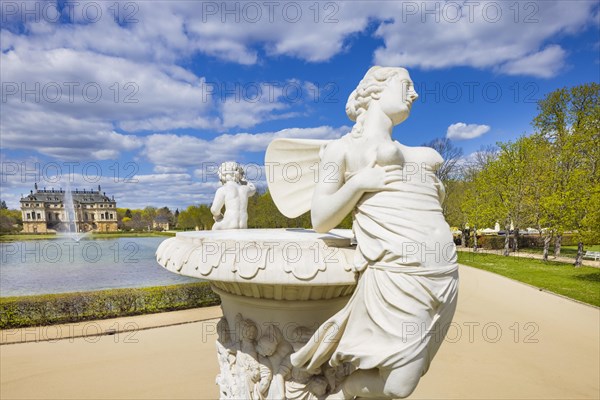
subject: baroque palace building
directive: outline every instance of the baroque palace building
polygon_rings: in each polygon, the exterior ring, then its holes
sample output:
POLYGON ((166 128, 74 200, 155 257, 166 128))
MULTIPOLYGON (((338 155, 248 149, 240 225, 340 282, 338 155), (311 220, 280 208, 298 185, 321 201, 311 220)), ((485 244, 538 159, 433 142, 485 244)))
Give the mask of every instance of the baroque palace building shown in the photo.
POLYGON ((23 232, 34 233, 43 233, 61 231, 69 231, 69 206, 73 203, 74 215, 74 223, 77 228, 77 232, 86 232, 91 231, 106 232, 117 231, 117 211, 114 196, 110 198, 103 193, 99 184, 98 190, 76 189, 70 192, 72 199, 68 199, 69 193, 62 189, 39 189, 35 183, 35 190, 30 191, 30 194, 20 199, 23 223, 23 232))

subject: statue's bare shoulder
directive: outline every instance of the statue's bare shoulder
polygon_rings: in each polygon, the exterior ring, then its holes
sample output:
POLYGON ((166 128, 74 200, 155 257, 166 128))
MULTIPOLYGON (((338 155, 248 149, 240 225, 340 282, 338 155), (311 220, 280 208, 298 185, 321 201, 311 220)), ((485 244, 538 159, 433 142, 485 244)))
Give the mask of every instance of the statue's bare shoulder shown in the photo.
POLYGON ((341 174, 346 170, 346 161, 348 149, 348 144, 346 139, 343 137, 329 142, 322 147, 320 153, 321 169, 331 169, 332 164, 338 172, 341 174))

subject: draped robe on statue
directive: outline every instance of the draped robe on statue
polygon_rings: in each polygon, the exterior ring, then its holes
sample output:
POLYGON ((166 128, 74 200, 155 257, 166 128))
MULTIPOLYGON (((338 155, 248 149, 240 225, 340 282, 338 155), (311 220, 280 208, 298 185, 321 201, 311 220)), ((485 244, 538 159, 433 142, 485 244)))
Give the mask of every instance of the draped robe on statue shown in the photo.
MULTIPOLYGON (((451 233, 442 213, 443 186, 435 175, 434 167, 426 158, 419 162, 399 159, 390 163, 402 166, 402 180, 391 184, 389 190, 364 194, 355 206, 353 228, 357 243, 354 266, 360 275, 356 289, 345 307, 323 324, 306 344, 290 357, 294 366, 316 372, 321 365, 328 363, 334 367, 346 362, 352 363, 356 369, 387 368, 394 369, 415 361, 422 362, 421 376, 426 372, 446 333, 456 308, 458 281, 456 250, 451 233)), ((313 162, 319 162, 319 149, 328 142, 283 139, 268 149, 266 160, 294 161, 284 157, 299 145, 304 151, 300 165, 306 175, 315 170, 313 162)), ((293 184, 278 183, 276 170, 272 170, 268 180, 273 198, 278 206, 286 202, 286 195, 294 198, 294 210, 288 210, 288 216, 308 211, 296 205, 307 202, 309 207, 313 193, 296 193, 290 188, 293 184)), ((345 173, 345 181, 352 179, 352 173, 345 173)), ((348 141, 352 140, 348 135, 340 140, 348 141)), ((301 185, 307 192, 308 182, 301 185)), ((315 182, 313 174, 309 179, 315 182)))

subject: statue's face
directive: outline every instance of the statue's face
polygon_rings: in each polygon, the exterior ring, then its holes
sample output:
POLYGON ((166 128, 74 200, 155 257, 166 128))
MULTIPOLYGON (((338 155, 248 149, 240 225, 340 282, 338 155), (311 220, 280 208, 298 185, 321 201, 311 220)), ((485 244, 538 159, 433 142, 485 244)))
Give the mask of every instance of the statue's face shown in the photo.
POLYGON ((277 348, 278 343, 272 338, 267 337, 265 338, 261 338, 257 344, 257 348, 258 353, 264 356, 272 356, 275 352, 277 348))
POLYGON ((257 336, 257 328, 254 324, 246 322, 243 323, 241 335, 243 339, 251 340, 255 340, 257 336))
POLYGON ((399 69, 399 73, 390 78, 387 83, 386 87, 383 91, 379 100, 380 106, 386 115, 391 119, 393 124, 396 125, 407 119, 410 114, 412 104, 418 97, 411 79, 407 71, 403 69, 399 69))

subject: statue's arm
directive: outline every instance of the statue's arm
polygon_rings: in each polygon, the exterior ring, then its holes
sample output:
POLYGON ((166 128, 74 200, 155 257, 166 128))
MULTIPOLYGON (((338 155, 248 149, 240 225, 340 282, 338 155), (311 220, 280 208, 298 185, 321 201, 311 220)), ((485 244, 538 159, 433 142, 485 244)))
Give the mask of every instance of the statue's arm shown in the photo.
POLYGON ((217 217, 221 216, 221 211, 224 205, 225 200, 224 195, 222 188, 219 188, 216 192, 210 210, 213 216, 217 217))
POLYGON ((319 180, 315 188, 312 200, 311 211, 311 216, 313 228, 318 232, 323 233, 328 231, 338 225, 343 219, 353 208, 364 192, 355 185, 352 179, 345 183, 344 180, 345 164, 344 159, 344 150, 338 142, 332 142, 324 150, 321 161, 319 164, 319 180))
POLYGON ((253 196, 256 192, 256 188, 254 184, 251 182, 247 182, 246 187, 247 185, 248 191, 248 197, 249 197, 253 196))

